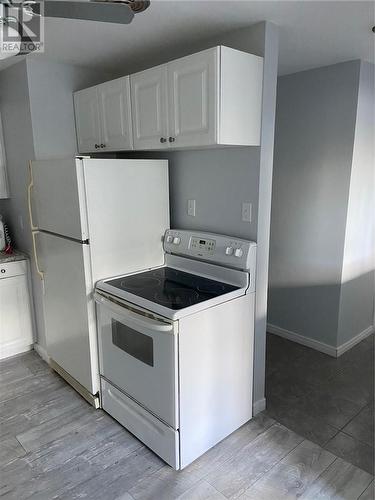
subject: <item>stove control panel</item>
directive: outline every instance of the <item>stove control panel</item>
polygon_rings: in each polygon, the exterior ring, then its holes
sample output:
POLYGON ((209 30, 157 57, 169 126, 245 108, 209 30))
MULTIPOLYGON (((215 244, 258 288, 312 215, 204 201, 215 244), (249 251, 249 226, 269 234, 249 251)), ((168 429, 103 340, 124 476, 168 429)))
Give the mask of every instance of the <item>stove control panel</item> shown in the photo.
POLYGON ((192 236, 190 240, 190 244, 189 246, 191 251, 199 253, 203 255, 214 255, 215 251, 216 241, 213 239, 202 238, 194 236, 192 236))
POLYGON ((227 236, 209 233, 203 233, 196 231, 177 230, 171 229, 166 231, 164 239, 164 248, 166 252, 171 254, 189 257, 219 265, 230 267, 238 269, 255 271, 256 247, 256 243, 251 241, 234 238, 227 236))

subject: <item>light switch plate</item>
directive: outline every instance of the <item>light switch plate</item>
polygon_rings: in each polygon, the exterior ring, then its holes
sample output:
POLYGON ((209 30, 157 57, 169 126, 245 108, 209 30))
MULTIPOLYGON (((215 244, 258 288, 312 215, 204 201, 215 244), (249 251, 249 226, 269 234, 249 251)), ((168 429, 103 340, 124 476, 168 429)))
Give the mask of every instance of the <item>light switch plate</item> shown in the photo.
POLYGON ((252 204, 249 202, 243 202, 242 205, 242 221, 244 222, 248 222, 250 223, 252 219, 252 204))
POLYGON ((190 216, 195 216, 196 214, 196 200, 188 200, 187 214, 190 216))

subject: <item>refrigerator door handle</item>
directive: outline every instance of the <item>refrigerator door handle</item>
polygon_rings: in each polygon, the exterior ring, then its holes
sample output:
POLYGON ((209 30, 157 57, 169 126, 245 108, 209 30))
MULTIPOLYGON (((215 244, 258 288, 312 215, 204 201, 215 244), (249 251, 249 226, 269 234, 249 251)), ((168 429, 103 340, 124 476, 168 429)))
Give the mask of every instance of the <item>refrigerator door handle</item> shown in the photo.
POLYGON ((36 248, 36 235, 39 234, 39 231, 32 231, 32 239, 33 247, 34 259, 37 273, 42 281, 44 281, 44 272, 40 269, 39 265, 38 256, 36 248))
MULTIPOLYGON (((29 161, 30 182, 28 186, 28 205, 29 215, 30 225, 31 231, 35 231, 38 230, 38 227, 34 225, 33 221, 32 210, 31 201, 31 197, 32 189, 34 185, 32 167, 32 163, 33 162, 29 161)), ((35 242, 34 244, 34 255, 35 253, 35 242)))

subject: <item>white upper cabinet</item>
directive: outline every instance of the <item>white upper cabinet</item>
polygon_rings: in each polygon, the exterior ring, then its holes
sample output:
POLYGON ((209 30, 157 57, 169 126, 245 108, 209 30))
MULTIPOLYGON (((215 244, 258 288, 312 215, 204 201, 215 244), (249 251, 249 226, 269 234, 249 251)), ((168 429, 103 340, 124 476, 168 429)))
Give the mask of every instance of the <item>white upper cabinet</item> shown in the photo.
POLYGON ((178 149, 208 147, 217 145, 240 146, 260 144, 261 109, 263 73, 263 58, 227 47, 219 46, 167 63, 167 64, 130 76, 131 86, 134 140, 134 149, 178 149))
POLYGON ((126 76, 91 88, 76 92, 74 96, 77 135, 78 151, 82 153, 124 150, 132 149, 132 133, 130 99, 130 88, 129 77, 126 76))
POLYGON ((82 153, 96 151, 100 143, 100 132, 99 109, 99 105, 96 86, 75 93, 74 98, 76 125, 78 151, 82 153))
POLYGON ((168 92, 168 106, 169 128, 168 142, 175 147, 190 147, 216 144, 216 109, 218 94, 218 69, 219 61, 218 57, 219 51, 215 48, 173 61, 166 65, 168 92))
POLYGON ((101 138, 100 145, 104 145, 104 150, 111 150, 132 149, 132 131, 131 118, 130 95, 130 87, 129 76, 121 78, 99 85, 97 88, 99 104, 99 111, 101 130, 101 138))
POLYGON ((158 149, 167 147, 168 120, 167 111, 167 94, 165 64, 142 72, 131 75, 131 95, 134 143, 134 149, 158 149))
POLYGON ((219 85, 218 90, 219 94, 216 108, 217 118, 217 143, 224 145, 236 145, 253 146, 260 145, 262 109, 263 75, 263 58, 252 54, 222 46, 219 47, 220 53, 219 85))
POLYGON ((263 57, 222 46, 218 46, 132 75, 75 94, 75 104, 79 152, 134 149, 139 150, 178 149, 225 146, 256 146, 260 144, 261 113, 263 76, 263 57))

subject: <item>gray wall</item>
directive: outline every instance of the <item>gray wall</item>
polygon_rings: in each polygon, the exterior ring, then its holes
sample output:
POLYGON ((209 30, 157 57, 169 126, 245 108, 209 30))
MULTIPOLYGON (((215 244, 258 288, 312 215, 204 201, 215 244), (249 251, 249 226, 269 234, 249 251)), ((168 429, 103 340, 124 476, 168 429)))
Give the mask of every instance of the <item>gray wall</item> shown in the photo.
POLYGON ((75 155, 77 151, 74 121, 73 92, 110 79, 112 75, 99 73, 95 70, 34 58, 36 59, 28 59, 27 67, 30 104, 33 131, 35 154, 36 159, 59 158, 75 155))
POLYGON ((347 215, 339 313, 338 338, 338 345, 342 345, 359 333, 371 327, 374 321, 374 280, 375 258, 375 169, 374 146, 375 129, 374 122, 375 99, 374 82, 374 64, 362 62, 360 72, 359 90, 353 155, 347 215))
MULTIPOLYGON (((349 62, 298 73, 279 78, 276 119, 274 175, 273 184, 268 323, 286 330, 337 347, 338 341, 340 300, 346 236, 348 204, 351 182, 359 87, 360 61, 349 62)), ((369 220, 372 216, 368 204, 364 216, 369 220)), ((358 292, 354 287, 350 293, 351 297, 358 292)))
POLYGON ((173 226, 184 229, 192 229, 227 234, 253 240, 257 240, 258 191, 259 179, 259 147, 252 151, 246 148, 178 152, 168 155, 171 166, 171 221, 173 226), (241 205, 244 200, 252 203, 252 220, 250 224, 242 221, 241 205), (196 199, 196 217, 187 215, 187 199, 196 199))
MULTIPOLYGON (((58 157, 68 157, 76 153, 76 144, 72 92, 109 79, 111 75, 99 73, 91 69, 84 69, 75 66, 31 58, 26 59, 0 72, 0 108, 3 118, 5 146, 7 158, 11 198, 0 202, 0 213, 4 213, 9 224, 14 242, 18 248, 32 255, 32 244, 30 231, 26 190, 29 182, 28 160, 58 157)), ((37 327, 37 342, 45 348, 44 319, 41 282, 35 272, 35 266, 31 264, 32 278, 37 327)))
MULTIPOLYGON (((0 109, 2 116, 8 176, 10 187, 10 200, 0 200, 0 213, 4 214, 6 222, 9 224, 12 241, 17 248, 31 254, 32 243, 28 220, 28 209, 26 191, 29 182, 28 161, 34 158, 34 147, 31 114, 28 89, 27 64, 24 60, 0 72, 0 109)), ((43 320, 37 323, 44 339, 44 326, 41 301, 34 292, 36 317, 43 320)), ((34 273, 34 266, 31 266, 33 281, 38 288, 39 283, 35 280, 34 273)))
POLYGON ((27 69, 26 61, 24 60, 0 72, 0 110, 2 117, 3 128, 9 183, 11 198, 6 200, 0 200, 0 211, 5 217, 10 227, 12 238, 16 246, 23 250, 28 250, 31 246, 31 237, 28 226, 26 188, 28 181, 28 161, 34 157, 34 148, 31 115, 28 94, 27 69), (23 226, 20 222, 19 218, 22 218, 23 226))

